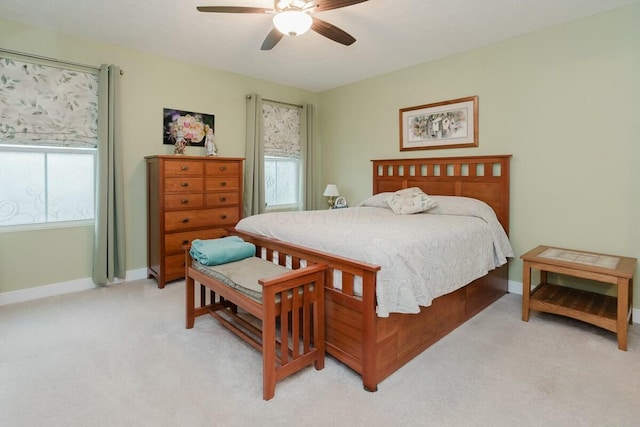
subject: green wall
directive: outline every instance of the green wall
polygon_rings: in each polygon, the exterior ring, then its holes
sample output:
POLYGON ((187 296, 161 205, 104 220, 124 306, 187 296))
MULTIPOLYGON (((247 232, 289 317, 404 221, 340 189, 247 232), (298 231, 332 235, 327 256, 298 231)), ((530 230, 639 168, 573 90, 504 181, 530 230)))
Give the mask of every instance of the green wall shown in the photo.
MULTIPOLYGON (((320 93, 319 119, 325 159, 325 181, 337 184, 352 206, 371 194, 371 159, 494 154, 512 154, 510 238, 517 254, 510 271, 510 280, 522 282, 522 264, 518 256, 539 244, 543 244, 617 254, 640 258, 640 169, 637 165, 640 155, 640 4, 563 25, 320 93), (406 152, 400 152, 398 146, 398 109, 463 97, 479 95, 479 147, 406 152)), ((640 305, 639 290, 636 284, 635 307, 640 305)))
MULTIPOLYGON (((114 63, 123 67, 123 136, 124 140, 127 230, 127 270, 146 267, 146 240, 144 155, 171 153, 171 147, 161 145, 160 113, 164 106, 216 114, 216 133, 221 156, 244 156, 244 95, 255 91, 268 98, 297 103, 315 103, 318 107, 319 137, 322 146, 323 184, 336 182, 352 206, 371 193, 371 159, 492 154, 512 154, 511 220, 510 232, 516 255, 510 274, 511 281, 521 282, 522 268, 519 255, 540 243, 640 257, 640 232, 636 222, 640 217, 640 171, 634 164, 640 153, 640 125, 638 101, 640 93, 640 5, 635 5, 317 94, 108 45, 60 35, 0 20, 0 47, 89 64, 114 63), (479 95, 480 147, 474 148, 398 152, 398 109, 472 95, 479 95)), ((90 276, 91 227, 0 234, 0 293, 90 276)))
MULTIPOLYGON (((306 103, 317 104, 318 94, 186 63, 159 56, 146 54, 119 47, 71 37, 7 21, 0 20, 0 47, 63 60, 97 66, 103 63, 112 63, 120 66, 124 72, 121 81, 121 135, 123 146, 125 195, 127 271, 146 268, 146 183, 144 155, 171 154, 174 147, 162 144, 162 108, 167 107, 215 114, 217 143, 220 156, 244 156, 245 126, 245 95, 251 93, 260 93, 263 97, 298 104, 306 103)), ((0 232, 0 293, 91 277, 93 226, 12 232, 0 232)), ((186 154, 205 154, 202 147, 189 147, 186 154)))

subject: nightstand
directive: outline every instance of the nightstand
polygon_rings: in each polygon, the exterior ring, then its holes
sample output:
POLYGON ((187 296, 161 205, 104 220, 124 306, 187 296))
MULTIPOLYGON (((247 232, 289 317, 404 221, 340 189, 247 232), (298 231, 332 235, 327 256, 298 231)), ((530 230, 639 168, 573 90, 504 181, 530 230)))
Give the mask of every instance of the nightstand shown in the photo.
POLYGON ((544 246, 539 246, 521 256, 524 262, 523 277, 522 320, 528 322, 530 310, 552 313, 569 317, 586 322, 616 333, 619 350, 627 351, 627 334, 628 324, 632 322, 633 278, 638 259, 619 256, 544 246), (591 280, 602 283, 613 284, 617 289, 617 296, 611 296, 549 283, 546 278, 548 272, 591 280), (532 291, 531 286, 531 269, 540 270, 540 282, 532 291))

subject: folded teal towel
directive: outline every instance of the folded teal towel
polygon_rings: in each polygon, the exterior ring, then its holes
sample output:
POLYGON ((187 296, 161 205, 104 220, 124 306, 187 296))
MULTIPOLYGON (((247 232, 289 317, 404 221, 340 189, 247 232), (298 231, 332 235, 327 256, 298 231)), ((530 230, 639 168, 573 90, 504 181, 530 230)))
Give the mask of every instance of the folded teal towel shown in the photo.
POLYGON ((204 240, 196 239, 192 241, 192 245, 190 251, 191 256, 201 264, 209 266, 224 264, 255 256, 255 245, 245 241, 239 237, 235 236, 224 237, 224 238, 204 240))

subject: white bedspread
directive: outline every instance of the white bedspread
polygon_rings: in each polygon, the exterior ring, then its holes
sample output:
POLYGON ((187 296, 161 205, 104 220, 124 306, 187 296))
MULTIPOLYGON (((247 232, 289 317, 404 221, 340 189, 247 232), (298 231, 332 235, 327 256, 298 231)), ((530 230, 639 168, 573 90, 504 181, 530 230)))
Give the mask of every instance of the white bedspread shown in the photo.
POLYGON ((377 276, 377 315, 388 318, 389 313, 418 313, 420 306, 429 306, 433 299, 453 291, 486 274, 491 270, 507 262, 506 258, 514 256, 511 245, 493 210, 486 204, 474 199, 445 196, 430 196, 438 200, 438 206, 426 213, 410 215, 396 215, 389 208, 371 207, 356 207, 343 209, 316 211, 268 213, 242 219, 237 225, 237 229, 381 266, 377 276))

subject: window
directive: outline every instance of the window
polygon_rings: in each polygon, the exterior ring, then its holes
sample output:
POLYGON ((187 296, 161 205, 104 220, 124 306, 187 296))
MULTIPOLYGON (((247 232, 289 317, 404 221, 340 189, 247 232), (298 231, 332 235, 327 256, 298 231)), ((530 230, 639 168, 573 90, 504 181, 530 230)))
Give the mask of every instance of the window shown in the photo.
POLYGON ((0 227, 21 225, 44 224, 93 219, 95 196, 94 173, 96 160, 98 79, 97 70, 80 70, 73 66, 27 62, 12 56, 5 57, 1 53, 0 65, 0 227))
POLYGON ((263 102, 263 123, 265 193, 266 210, 298 210, 301 205, 301 167, 300 120, 299 107, 267 102, 263 102))
POLYGON ((93 178, 95 159, 95 149, 57 149, 38 147, 9 147, 0 145, 0 221, 1 226, 13 225, 36 224, 67 221, 90 220, 94 218, 94 182, 93 178))
POLYGON ((300 168, 298 159, 292 158, 265 157, 265 200, 267 207, 277 207, 281 209, 292 208, 297 208, 298 202, 298 196, 300 191, 298 178, 300 168))

